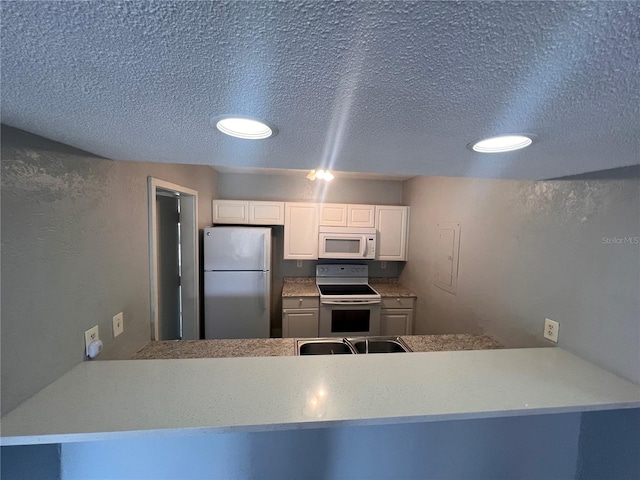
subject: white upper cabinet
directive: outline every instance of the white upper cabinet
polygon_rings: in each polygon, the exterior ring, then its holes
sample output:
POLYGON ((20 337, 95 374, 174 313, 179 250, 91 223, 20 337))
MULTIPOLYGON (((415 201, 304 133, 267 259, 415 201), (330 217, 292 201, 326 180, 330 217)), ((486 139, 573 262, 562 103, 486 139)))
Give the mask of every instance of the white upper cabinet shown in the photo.
POLYGON ((250 224, 273 225, 284 225, 284 202, 249 201, 249 216, 250 224))
POLYGON ((375 205, 320 204, 320 214, 319 225, 326 226, 342 226, 365 227, 375 227, 375 205))
POLYGON ((347 226, 347 204, 324 204, 320 204, 320 214, 319 225, 326 226, 347 226))
POLYGON ((348 214, 347 225, 357 227, 375 227, 375 205, 348 205, 348 214))
POLYGON ((318 260, 318 225, 328 226, 359 227, 376 228, 378 232, 376 260, 395 261, 407 261, 409 217, 409 206, 393 206, 345 204, 325 204, 289 202, 252 201, 232 200, 213 200, 213 224, 259 225, 284 225, 284 259, 318 260))
POLYGON ((256 201, 224 200, 213 200, 213 224, 241 224, 245 225, 249 224, 266 225, 284 225, 284 202, 256 201))
POLYGON ((313 260, 318 259, 318 225, 319 209, 317 204, 313 203, 285 203, 284 246, 284 259, 294 259, 313 260))
POLYGON ((378 230, 377 255, 376 260, 395 261, 407 261, 407 251, 409 220, 409 207, 405 206, 375 206, 376 229, 378 230))
POLYGON ((249 224, 249 201, 225 200, 213 200, 213 207, 212 211, 213 215, 213 223, 232 224, 249 224))

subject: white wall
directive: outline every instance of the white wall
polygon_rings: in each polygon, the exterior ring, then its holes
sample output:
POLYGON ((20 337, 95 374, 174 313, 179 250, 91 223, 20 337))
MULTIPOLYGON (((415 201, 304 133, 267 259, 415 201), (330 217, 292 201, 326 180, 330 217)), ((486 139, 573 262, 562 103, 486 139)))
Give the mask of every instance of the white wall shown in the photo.
POLYGON ((150 339, 150 304, 148 230, 147 180, 149 175, 199 191, 199 227, 211 225, 211 200, 216 194, 217 174, 211 167, 110 161, 22 131, 2 126, 2 287, 2 414, 54 381, 84 359, 84 331, 97 324, 105 347, 99 359, 127 359, 150 339), (112 338, 111 316, 123 311, 125 332, 116 339, 112 338))
POLYGON ((411 219, 408 262, 399 277, 418 293, 416 333, 443 333, 486 332, 509 347, 549 345, 542 337, 544 318, 548 317, 559 322, 559 345, 609 370, 633 381, 640 382, 640 246, 640 183, 637 178, 617 180, 586 180, 532 182, 499 180, 418 177, 405 181, 403 197, 405 203, 411 206, 411 219), (435 286, 434 252, 438 237, 438 222, 461 222, 458 289, 455 296, 435 286), (625 244, 605 243, 612 238, 631 238, 625 244))

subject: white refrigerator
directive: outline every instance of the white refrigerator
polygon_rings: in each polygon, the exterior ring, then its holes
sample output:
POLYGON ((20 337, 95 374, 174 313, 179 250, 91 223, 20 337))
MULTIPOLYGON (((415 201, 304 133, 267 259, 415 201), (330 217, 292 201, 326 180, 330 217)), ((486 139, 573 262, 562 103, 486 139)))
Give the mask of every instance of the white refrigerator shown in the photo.
POLYGON ((213 227, 204 230, 204 289, 205 339, 264 338, 270 337, 271 229, 260 227, 213 227))

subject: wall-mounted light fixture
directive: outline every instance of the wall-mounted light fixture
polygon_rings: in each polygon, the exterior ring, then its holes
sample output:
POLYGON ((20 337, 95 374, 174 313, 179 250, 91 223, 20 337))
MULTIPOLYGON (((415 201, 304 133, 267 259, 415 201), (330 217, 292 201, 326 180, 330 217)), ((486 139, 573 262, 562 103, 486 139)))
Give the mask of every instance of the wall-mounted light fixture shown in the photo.
POLYGON ((331 181, 334 177, 334 176, 330 171, 326 170, 318 169, 320 170, 311 170, 307 176, 305 177, 311 180, 319 179, 327 181, 331 181))

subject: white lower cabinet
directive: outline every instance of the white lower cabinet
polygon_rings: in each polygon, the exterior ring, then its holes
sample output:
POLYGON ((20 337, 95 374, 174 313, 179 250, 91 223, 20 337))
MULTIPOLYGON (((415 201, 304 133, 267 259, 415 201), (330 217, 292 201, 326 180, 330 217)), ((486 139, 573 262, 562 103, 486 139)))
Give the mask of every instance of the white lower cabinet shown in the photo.
POLYGON ((413 335, 413 330, 414 304, 414 299, 402 297, 386 297, 382 299, 381 320, 381 335, 391 336, 413 335))
POLYGON ((282 334, 283 338, 291 337, 295 338, 318 337, 319 333, 319 301, 317 297, 287 297, 283 299, 282 324, 282 334))

